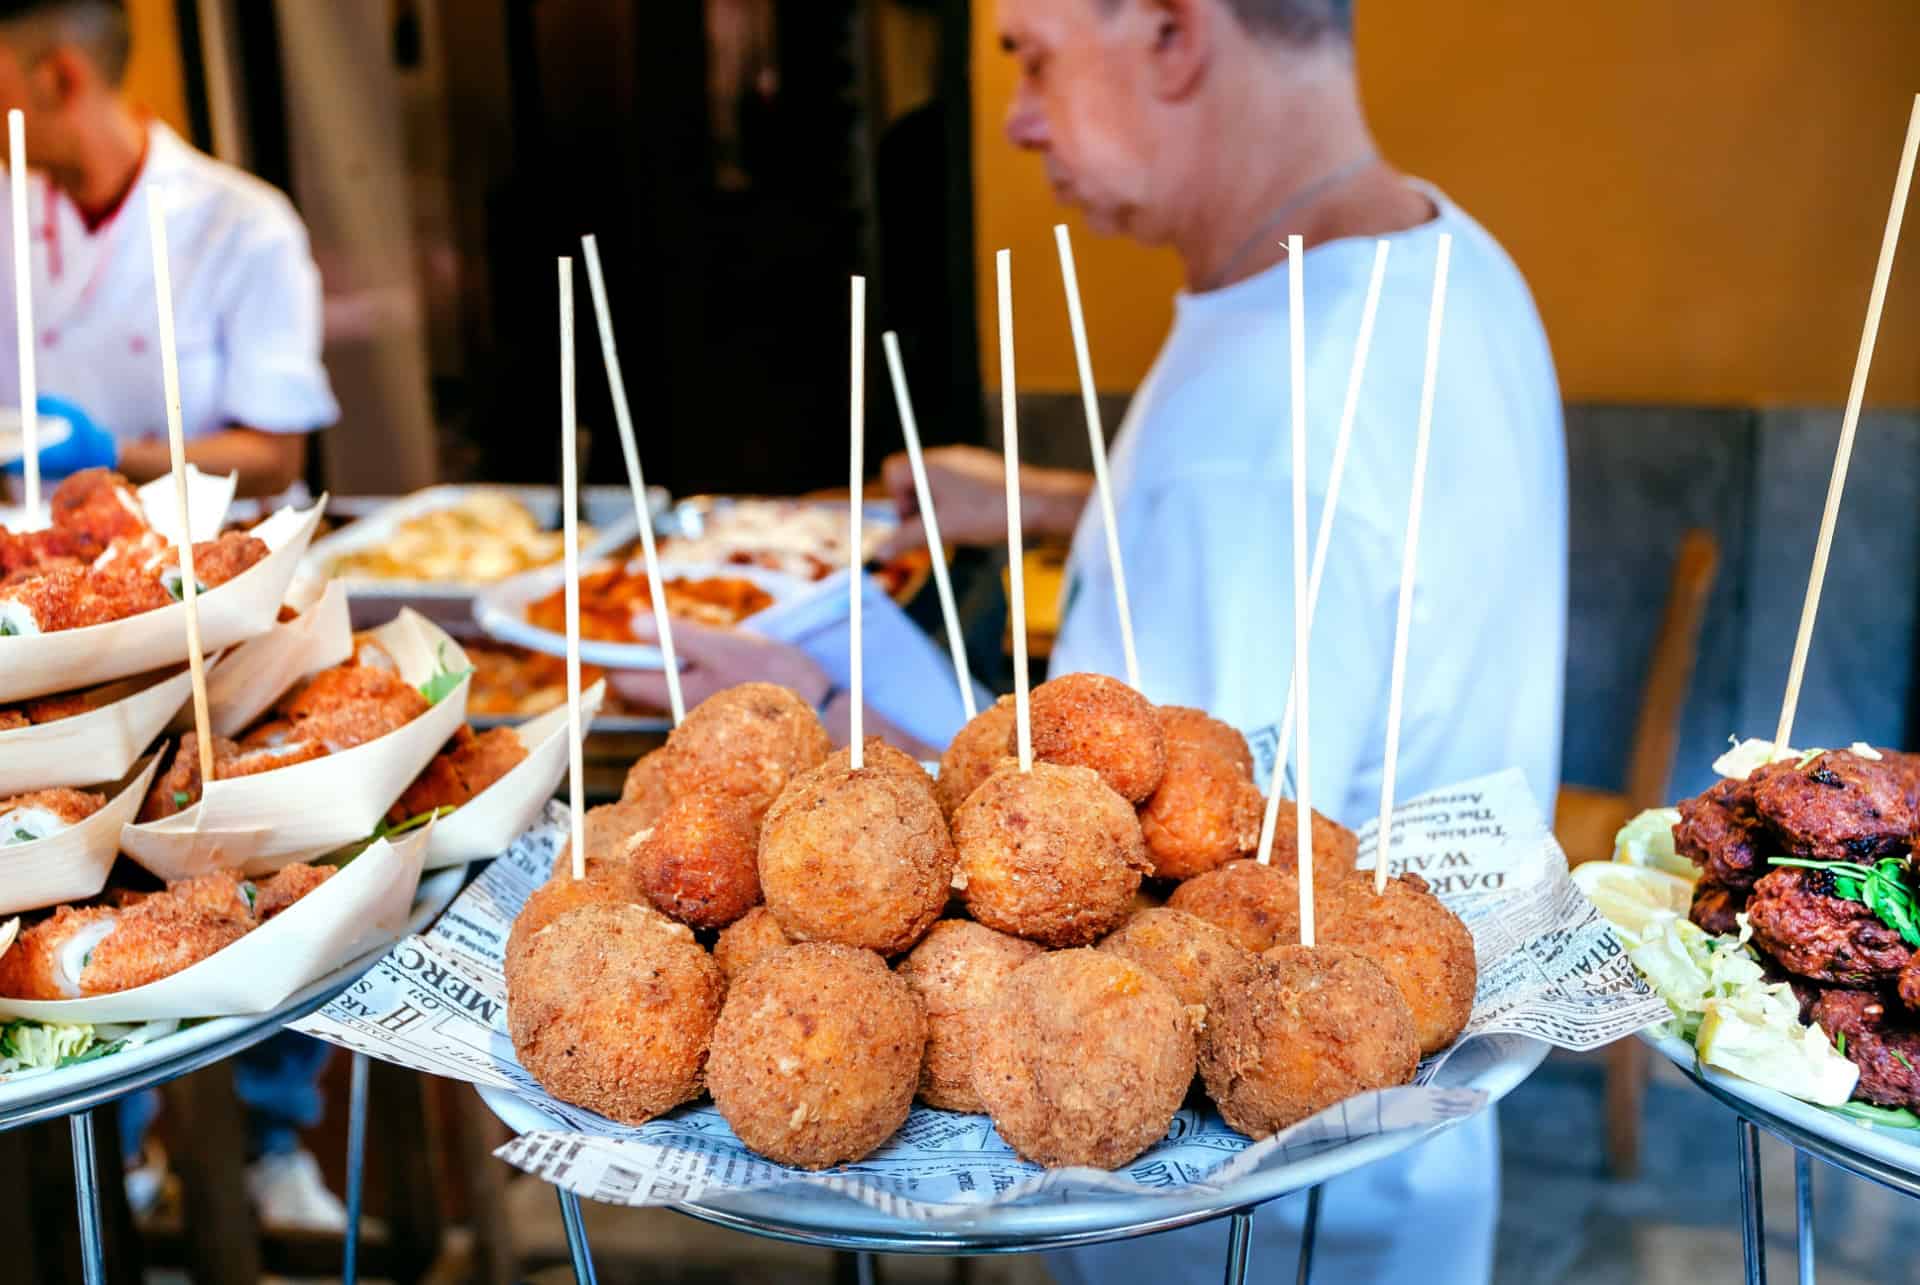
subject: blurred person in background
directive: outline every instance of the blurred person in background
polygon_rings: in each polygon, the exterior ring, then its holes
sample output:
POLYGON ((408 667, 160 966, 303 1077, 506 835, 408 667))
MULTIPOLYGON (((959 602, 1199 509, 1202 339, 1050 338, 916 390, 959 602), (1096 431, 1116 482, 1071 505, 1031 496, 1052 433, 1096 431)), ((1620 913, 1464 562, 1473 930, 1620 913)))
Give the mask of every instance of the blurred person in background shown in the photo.
MULTIPOLYGON (((306 434, 332 424, 338 411, 321 359, 321 294, 304 227, 285 196, 259 180, 195 150, 169 128, 123 100, 119 87, 131 52, 127 16, 120 0, 0 0, 0 112, 18 107, 25 117, 37 379, 43 420, 65 420, 65 438, 41 451, 41 471, 51 480, 94 465, 115 468, 138 484, 170 471, 147 202, 165 202, 187 458, 208 473, 237 473, 239 494, 264 497, 285 492, 304 477, 306 434)), ((338 1228, 345 1214, 295 1130, 318 1123, 323 1106, 317 1082, 331 1049, 306 1037, 284 1032, 235 1058, 235 1087, 247 1110, 250 1190, 267 1224, 338 1228)), ((120 1117, 135 1210, 152 1204, 164 1175, 164 1159, 144 1160, 144 1140, 158 1105, 152 1092, 123 1100, 120 1117)), ((0 405, 19 402, 10 204, 0 201, 0 270, 8 280, 0 326, 0 405)))
MULTIPOLYGON (((166 474, 169 464, 147 202, 165 202, 187 458, 207 472, 237 474, 240 495, 269 496, 285 492, 304 477, 306 434, 330 425, 339 414, 321 359, 321 293, 304 226, 286 198, 267 184, 192 148, 171 129, 125 101, 119 90, 130 52, 127 18, 121 0, 0 0, 0 110, 22 109, 25 121, 37 381, 45 414, 67 421, 66 439, 42 451, 42 472, 54 478, 95 465, 114 467, 138 484, 166 474)), ((0 405, 19 402, 10 204, 0 200, 0 256, 8 281, 8 305, 0 311, 0 405)))

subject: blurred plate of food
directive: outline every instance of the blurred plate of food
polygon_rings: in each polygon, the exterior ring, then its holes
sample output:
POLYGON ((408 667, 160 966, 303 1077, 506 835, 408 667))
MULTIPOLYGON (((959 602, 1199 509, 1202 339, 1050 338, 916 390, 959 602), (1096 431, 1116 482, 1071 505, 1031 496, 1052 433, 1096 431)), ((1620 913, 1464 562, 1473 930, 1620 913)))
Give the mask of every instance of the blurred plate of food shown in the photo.
MULTIPOLYGON (((562 707, 567 697, 564 657, 487 639, 462 640, 469 661, 474 667, 468 706, 469 723, 477 732, 512 725, 562 707)), ((669 713, 624 700, 616 690, 609 689, 591 728, 596 733, 664 733, 672 728, 669 713)), ((602 666, 582 664, 582 690, 604 679, 607 672, 602 666)))
MULTIPOLYGON (((707 495, 682 499, 657 520, 661 555, 679 560, 729 565, 754 566, 816 583, 849 566, 847 505, 844 499, 707 495)), ((918 592, 930 572, 930 561, 923 550, 881 561, 878 555, 899 524, 890 504, 868 501, 863 507, 861 560, 896 601, 906 603, 918 592)))

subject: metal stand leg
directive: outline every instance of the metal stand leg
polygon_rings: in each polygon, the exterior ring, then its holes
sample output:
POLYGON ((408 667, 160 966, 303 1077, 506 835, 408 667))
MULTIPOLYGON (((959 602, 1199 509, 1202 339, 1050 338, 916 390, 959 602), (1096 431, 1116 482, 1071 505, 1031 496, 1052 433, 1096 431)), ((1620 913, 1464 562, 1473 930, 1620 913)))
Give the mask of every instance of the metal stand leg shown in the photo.
POLYGON ((105 1275, 102 1241, 102 1221, 92 1125, 92 1113, 84 1110, 69 1117, 70 1135, 73 1158, 83 1272, 86 1285, 104 1285, 105 1275))
POLYGON ((1310 1285, 1323 1192, 1322 1186, 1317 1185, 1309 1189, 1307 1209, 1302 1228, 1301 1245, 1296 1277, 1296 1285, 1310 1285))
POLYGON ((1816 1279, 1813 1189, 1810 1157, 1796 1149, 1795 1154, 1798 1272, 1799 1285, 1815 1285, 1816 1279))
POLYGON ((561 1188, 556 1188, 565 1227, 577 1285, 598 1285, 582 1216, 577 1198, 571 1192, 561 1188))
POLYGON ((369 1073, 369 1062, 366 1054, 354 1052, 350 1067, 350 1087, 347 1152, 346 1199, 346 1225, 343 1238, 343 1285, 356 1285, 363 1205, 369 1073))
POLYGON ((862 1251, 857 1253, 855 1263, 857 1285, 877 1285, 877 1266, 874 1254, 862 1251))
POLYGON ((1740 1174, 1743 1203, 1742 1233, 1745 1264, 1745 1279, 1749 1285, 1765 1285, 1767 1278, 1765 1257, 1763 1196, 1760 1163, 1760 1138, 1758 1128, 1749 1121, 1739 1120, 1738 1127, 1740 1174))
POLYGON ((1252 1210, 1234 1212, 1230 1220, 1230 1229, 1225 1272, 1225 1285, 1245 1285, 1248 1275, 1252 1227, 1252 1210))

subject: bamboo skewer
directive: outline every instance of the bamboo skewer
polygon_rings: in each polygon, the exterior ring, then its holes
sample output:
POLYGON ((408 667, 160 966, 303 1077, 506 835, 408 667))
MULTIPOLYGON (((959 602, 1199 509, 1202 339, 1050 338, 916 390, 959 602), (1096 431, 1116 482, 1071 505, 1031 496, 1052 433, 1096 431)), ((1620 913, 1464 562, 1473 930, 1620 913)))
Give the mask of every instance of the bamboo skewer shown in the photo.
POLYGON ((897 334, 889 330, 881 336, 931 561, 931 568, 943 614, 949 647, 965 716, 969 722, 978 714, 961 626, 925 466, 897 334))
POLYGON ((8 111, 10 189, 22 438, 24 494, 28 526, 38 520, 41 485, 37 399, 36 348, 37 334, 33 320, 32 297, 32 274, 29 244, 28 176, 24 137, 24 114, 17 108, 8 111))
POLYGON ((149 189, 147 204, 157 306, 158 339, 161 353, 170 460, 179 522, 178 552, 181 575, 181 599, 185 610, 194 717, 199 762, 202 800, 215 777, 213 743, 200 624, 184 441, 184 433, 164 204, 160 189, 149 189))
POLYGON ((862 612, 864 549, 864 380, 866 279, 858 275, 851 277, 849 491, 850 690, 850 765, 855 772, 862 768, 864 734, 862 612))
POLYGON ((685 708, 673 639, 642 468, 624 380, 617 353, 609 305, 595 236, 587 235, 581 239, 613 406, 641 541, 644 565, 652 591, 652 612, 661 651, 672 719, 676 727, 685 719, 685 708))
MULTIPOLYGON (((1303 239, 1296 234, 1287 238, 1292 459, 1293 583, 1295 662, 1293 666, 1299 729, 1299 763, 1295 800, 1301 945, 1315 946, 1312 851, 1310 745, 1309 633, 1307 611, 1306 380, 1304 330, 1303 239)), ((1270 852, 1262 852, 1263 859, 1270 859, 1270 852)))
POLYGON ((1421 395, 1419 406, 1412 480, 1397 609, 1395 643, 1392 664, 1374 878, 1375 894, 1384 893, 1388 875, 1394 797, 1408 649, 1439 354, 1452 235, 1443 233, 1439 236, 1421 395))
POLYGON ((1001 400, 1008 531, 1009 591, 1016 705, 1016 739, 1019 770, 1024 773, 1032 771, 1032 754, 1022 532, 1016 382, 1009 250, 1001 249, 996 255, 1001 400))
POLYGON ((1915 95, 1885 227, 1849 393, 1779 719, 1773 743, 1773 756, 1782 757, 1790 746, 1799 695, 1824 582, 1833 537, 1889 281, 1920 144, 1920 95, 1915 95))
MULTIPOLYGON (((564 584, 569 753, 569 799, 571 819, 572 878, 586 878, 586 847, 580 641, 579 604, 579 559, 575 363, 575 329, 572 260, 564 255, 558 259, 564 584)), ((657 582, 655 598, 662 596, 657 582)))

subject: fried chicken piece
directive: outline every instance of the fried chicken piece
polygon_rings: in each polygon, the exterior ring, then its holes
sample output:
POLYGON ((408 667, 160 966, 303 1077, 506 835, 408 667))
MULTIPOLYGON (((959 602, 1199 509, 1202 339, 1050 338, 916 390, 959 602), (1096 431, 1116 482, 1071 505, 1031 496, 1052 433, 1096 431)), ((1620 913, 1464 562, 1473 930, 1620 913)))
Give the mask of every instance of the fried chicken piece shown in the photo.
POLYGON ((87 954, 97 941, 116 928, 119 912, 108 906, 80 908, 60 906, 53 914, 21 930, 12 946, 0 956, 0 994, 26 1000, 60 1000, 80 997, 79 976, 87 954))
POLYGON ((255 775, 323 757, 329 752, 325 744, 304 734, 304 726, 279 721, 261 726, 248 734, 230 753, 221 756, 216 746, 216 773, 218 778, 224 779, 255 775))
POLYGON ((198 542, 193 545, 193 558, 196 580, 203 590, 213 589, 237 577, 267 557, 269 553, 267 546, 258 538, 239 531, 226 531, 215 540, 198 542))
POLYGON ((464 724, 401 796, 387 816, 395 825, 438 808, 463 806, 510 771, 527 757, 527 750, 512 728, 500 727, 476 734, 464 724))
POLYGON ((1771 773, 1754 787, 1754 804, 1759 815, 1791 854, 1815 859, 1860 861, 1907 852, 1915 824, 1915 812, 1907 804, 1901 776, 1891 765, 1843 750, 1824 752, 1792 770, 1771 773))
POLYGON ((1920 1107, 1920 1039, 1920 1025, 1909 1015, 1892 1010, 1884 997, 1876 991, 1836 989, 1824 991, 1812 1005, 1811 1017, 1834 1042, 1845 1036, 1844 1055, 1861 1070, 1853 1098, 1885 1107, 1920 1107))
POLYGON ((277 710, 286 721, 301 725, 300 733, 325 745, 329 752, 339 752, 378 738, 413 720, 429 708, 422 693, 393 673, 378 668, 348 664, 320 672, 281 703, 277 710))
POLYGON ((18 730, 33 725, 27 715, 17 708, 11 707, 0 708, 0 732, 18 730))
POLYGON ((85 996, 114 993, 159 981, 204 960, 246 934, 254 924, 249 917, 212 910, 193 901, 155 895, 119 913, 117 926, 87 956, 80 975, 80 989, 85 996))
POLYGON ((190 907, 208 913, 251 920, 255 919, 255 905, 250 901, 246 887, 237 874, 229 869, 171 883, 161 892, 123 902, 125 906, 140 904, 157 897, 166 897, 182 908, 190 907))
POLYGON ((157 578, 131 572, 91 572, 63 566, 0 589, 0 613, 13 622, 15 633, 47 633, 89 627, 125 618, 171 604, 173 598, 157 578), (31 627, 22 629, 22 614, 31 627))
POLYGON ((0 818, 15 812, 41 811, 49 814, 65 826, 77 825, 106 805, 106 799, 103 795, 66 788, 53 788, 26 793, 10 798, 0 800, 0 818))
POLYGON ((339 872, 337 867, 296 863, 283 867, 257 885, 253 909, 258 920, 264 923, 290 907, 339 872))
MULTIPOLYGON (((201 795, 201 777, 197 733, 189 732, 183 736, 167 769, 156 778, 136 820, 142 824, 162 820, 185 810, 197 803, 201 795)), ((217 780, 223 774, 222 761, 230 761, 239 748, 232 742, 217 736, 214 740, 214 771, 217 780)))
POLYGON ((102 706, 102 688, 51 695, 24 702, 20 708, 30 724, 41 725, 84 714, 102 706))
POLYGON ((49 500, 52 528, 96 547, 96 553, 117 539, 138 536, 148 531, 149 527, 137 493, 126 478, 106 468, 91 468, 70 475, 55 488, 49 500))
POLYGON ((1913 950, 1863 902, 1836 895, 1834 878, 1829 872, 1782 866, 1758 881, 1746 909, 1756 943, 1789 972, 1813 980, 1852 986, 1873 986, 1891 983, 1912 958, 1913 950))
POLYGON ((1750 889, 1744 888, 1730 888, 1703 878, 1695 886, 1689 916, 1692 922, 1706 932, 1715 935, 1734 934, 1738 932, 1737 915, 1746 908, 1750 889))

